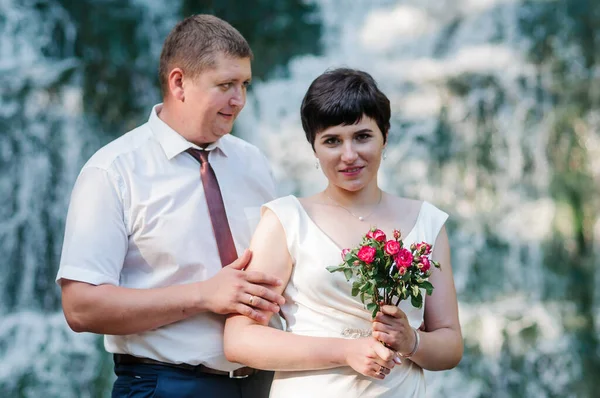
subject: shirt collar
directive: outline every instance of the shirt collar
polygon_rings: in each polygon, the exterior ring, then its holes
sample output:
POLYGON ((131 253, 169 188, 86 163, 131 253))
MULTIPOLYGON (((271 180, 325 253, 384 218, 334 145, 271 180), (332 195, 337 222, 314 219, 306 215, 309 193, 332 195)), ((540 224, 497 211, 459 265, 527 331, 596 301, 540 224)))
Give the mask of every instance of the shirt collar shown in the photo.
MULTIPOLYGON (((162 148, 168 159, 170 160, 179 154, 190 148, 203 149, 198 146, 188 141, 163 121, 158 115, 163 107, 162 103, 153 106, 148 122, 149 126, 162 148)), ((227 156, 227 136, 224 136, 215 142, 204 148, 204 150, 210 151, 218 148, 220 152, 227 156)))

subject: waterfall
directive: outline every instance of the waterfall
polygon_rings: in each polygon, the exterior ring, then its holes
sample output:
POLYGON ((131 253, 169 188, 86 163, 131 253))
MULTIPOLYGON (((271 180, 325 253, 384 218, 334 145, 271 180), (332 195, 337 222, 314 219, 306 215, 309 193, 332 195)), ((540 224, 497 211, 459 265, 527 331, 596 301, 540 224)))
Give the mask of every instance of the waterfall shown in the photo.
POLYGON ((97 144, 81 113, 81 89, 78 84, 79 61, 73 54, 76 29, 64 9, 51 2, 25 2, 9 0, 0 2, 0 67, 1 119, 0 152, 1 160, 0 191, 4 194, 1 203, 0 252, 4 262, 0 280, 1 308, 0 327, 0 395, 5 397, 46 395, 91 397, 100 359, 97 345, 91 335, 76 335, 67 329, 59 304, 59 288, 52 282, 61 248, 61 238, 70 190, 81 165, 86 146, 97 144), (61 42, 60 50, 55 47, 56 40, 61 42))
MULTIPOLYGON (((460 367, 450 372, 427 373, 429 396, 568 396, 576 393, 572 385, 584 372, 569 319, 578 311, 574 302, 562 301, 565 279, 547 270, 546 244, 553 238, 555 223, 570 223, 568 211, 551 193, 554 174, 547 155, 556 118, 552 96, 553 75, 528 57, 531 39, 522 33, 523 14, 529 10, 520 2, 504 0, 474 1, 357 1, 349 9, 340 1, 319 1, 323 20, 325 49, 322 56, 299 56, 289 64, 290 77, 271 80, 254 88, 255 99, 240 118, 247 138, 256 140, 257 135, 282 182, 282 193, 313 194, 325 186, 324 176, 313 167, 314 159, 301 127, 298 108, 306 88, 318 74, 334 66, 350 66, 370 72, 392 100, 393 118, 387 153, 380 175, 383 186, 391 192, 430 201, 450 213, 449 225, 455 280, 460 302, 460 315, 465 341, 465 356, 460 367)), ((584 134, 598 146, 591 127, 584 134)), ((597 182, 599 176, 597 163, 593 172, 597 182)))
MULTIPOLYGON (((600 209, 595 198, 600 184, 599 85, 598 64, 583 39, 591 33, 577 26, 591 27, 600 8, 582 0, 569 0, 554 8, 552 2, 505 0, 316 0, 298 3, 315 7, 315 14, 293 15, 299 9, 290 6, 289 16, 311 37, 308 26, 320 25, 319 51, 308 51, 301 37, 290 35, 277 41, 254 45, 256 79, 234 132, 261 147, 272 162, 281 194, 309 195, 326 185, 302 130, 299 117, 300 102, 311 81, 328 68, 345 65, 370 72, 392 102, 392 126, 380 177, 381 186, 389 192, 429 201, 451 214, 448 226, 466 353, 459 367, 449 372, 427 372, 428 396, 503 397, 584 396, 591 391, 593 370, 599 370, 597 337, 600 331, 599 261, 600 209), (288 53, 291 45, 298 54, 285 55, 270 72, 260 63, 261 52, 288 53)), ((159 101, 155 73, 162 40, 189 4, 178 2, 182 9, 154 0, 89 0, 74 4, 61 0, 1 0, 0 5, 0 193, 0 254, 5 261, 0 273, 0 397, 108 397, 112 365, 97 336, 70 332, 60 309, 60 291, 55 282, 70 191, 83 162, 101 145, 147 119, 151 104, 159 101), (91 23, 98 47, 89 46, 81 32, 91 23)), ((244 8, 239 1, 223 2, 225 9, 244 8)))

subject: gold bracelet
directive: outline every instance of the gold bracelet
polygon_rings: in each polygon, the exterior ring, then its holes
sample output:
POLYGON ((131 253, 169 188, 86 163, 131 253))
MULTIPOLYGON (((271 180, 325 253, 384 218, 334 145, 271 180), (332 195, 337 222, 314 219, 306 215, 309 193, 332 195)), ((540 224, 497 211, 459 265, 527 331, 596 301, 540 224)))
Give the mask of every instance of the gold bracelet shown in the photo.
POLYGON ((399 352, 397 352, 397 353, 399 357, 407 359, 411 357, 415 354, 419 347, 420 341, 420 336, 417 329, 413 328, 413 331, 415 335, 415 344, 412 351, 408 354, 403 354, 399 352))

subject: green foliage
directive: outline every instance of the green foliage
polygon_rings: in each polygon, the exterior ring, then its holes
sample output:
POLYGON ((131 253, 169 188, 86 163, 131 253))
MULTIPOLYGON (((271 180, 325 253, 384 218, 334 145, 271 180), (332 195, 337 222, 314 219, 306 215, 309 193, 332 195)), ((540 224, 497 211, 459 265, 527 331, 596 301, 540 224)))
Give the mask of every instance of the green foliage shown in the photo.
POLYGON ((430 265, 440 269, 439 263, 430 259, 431 245, 423 242, 411 245, 410 250, 406 249, 398 231, 394 231, 394 239, 388 241, 382 231, 372 228, 362 239, 361 245, 352 249, 345 249, 342 254, 344 260, 340 265, 325 267, 329 272, 343 272, 347 281, 352 281, 351 296, 359 296, 361 301, 374 319, 381 305, 397 305, 403 300, 410 298, 412 305, 417 308, 421 308, 423 304, 422 288, 429 296, 433 291, 433 286, 427 279, 431 274, 430 265), (362 253, 368 250, 368 254, 362 253))

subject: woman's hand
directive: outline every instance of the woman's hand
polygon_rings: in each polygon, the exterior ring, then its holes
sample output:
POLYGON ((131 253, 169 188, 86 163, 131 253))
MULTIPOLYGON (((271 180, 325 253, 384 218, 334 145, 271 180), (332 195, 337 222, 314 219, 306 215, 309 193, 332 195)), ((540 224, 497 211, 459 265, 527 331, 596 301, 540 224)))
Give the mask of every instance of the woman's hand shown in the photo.
POLYGON ((393 350, 401 354, 407 354, 411 353, 416 342, 414 332, 409 323, 405 313, 396 306, 388 305, 381 307, 382 312, 378 312, 372 324, 373 336, 376 339, 384 343, 393 350))
POLYGON ((348 339, 346 346, 347 347, 345 355, 346 364, 358 372, 366 376, 380 379, 384 379, 395 365, 394 358, 396 354, 392 351, 383 345, 373 337, 367 337, 356 339, 348 339))

